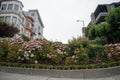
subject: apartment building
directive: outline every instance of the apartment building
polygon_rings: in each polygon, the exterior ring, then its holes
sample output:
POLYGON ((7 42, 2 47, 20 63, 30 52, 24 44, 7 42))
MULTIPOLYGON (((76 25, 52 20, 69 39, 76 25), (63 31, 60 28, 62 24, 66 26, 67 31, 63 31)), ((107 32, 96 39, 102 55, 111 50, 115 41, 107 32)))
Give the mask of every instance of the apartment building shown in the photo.
POLYGON ((34 34, 33 39, 37 39, 38 37, 38 39, 43 38, 43 31, 44 25, 43 24, 39 13, 38 10, 29 10, 28 12, 29 16, 33 18, 34 22, 33 32, 34 34))
POLYGON ((25 37, 26 35, 29 39, 33 39, 33 31, 32 31, 34 26, 33 22, 34 24, 34 21, 31 17, 27 16, 26 17, 26 22, 24 27, 25 29, 25 37))
POLYGON ((0 20, 4 21, 11 25, 13 25, 19 29, 20 31, 15 37, 17 38, 22 36, 20 35, 24 35, 30 38, 31 39, 38 39, 43 38, 43 30, 44 26, 43 24, 39 13, 38 10, 35 10, 23 11, 23 8, 24 6, 21 1, 15 0, 0 0, 0 20))
POLYGON ((89 25, 94 24, 100 23, 105 21, 105 17, 107 16, 109 11, 115 8, 120 6, 120 2, 113 2, 115 3, 107 4, 99 4, 95 10, 91 15, 91 21, 89 25))

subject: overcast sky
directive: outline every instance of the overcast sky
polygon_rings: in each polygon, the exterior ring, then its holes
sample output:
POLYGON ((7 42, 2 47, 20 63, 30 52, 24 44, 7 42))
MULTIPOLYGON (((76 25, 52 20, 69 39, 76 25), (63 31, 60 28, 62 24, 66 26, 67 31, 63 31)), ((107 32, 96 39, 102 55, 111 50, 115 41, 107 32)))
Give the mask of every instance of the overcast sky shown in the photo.
POLYGON ((76 20, 84 20, 85 22, 85 26, 87 26, 90 21, 90 17, 91 13, 95 10, 98 4, 103 4, 107 3, 116 2, 120 1, 120 0, 20 0, 22 1, 24 6, 24 10, 33 9, 38 9, 44 25, 45 27, 43 33, 44 33, 44 37, 49 40, 56 41, 60 41, 64 43, 67 43, 68 40, 72 39, 72 37, 77 37, 82 35, 81 29, 83 26, 82 22, 76 22, 76 20))

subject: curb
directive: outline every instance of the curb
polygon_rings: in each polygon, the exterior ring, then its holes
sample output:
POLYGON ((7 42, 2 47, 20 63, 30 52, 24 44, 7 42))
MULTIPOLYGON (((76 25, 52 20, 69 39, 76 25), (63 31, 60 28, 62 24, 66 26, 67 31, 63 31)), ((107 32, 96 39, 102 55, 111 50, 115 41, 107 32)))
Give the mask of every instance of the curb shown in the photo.
POLYGON ((58 78, 84 78, 82 79, 87 78, 98 78, 109 77, 117 75, 120 75, 120 66, 116 67, 107 68, 97 69, 88 69, 74 70, 56 70, 42 69, 37 69, 25 68, 21 68, 7 67, 0 67, 0 72, 15 73, 20 74, 35 75, 44 76, 58 78))

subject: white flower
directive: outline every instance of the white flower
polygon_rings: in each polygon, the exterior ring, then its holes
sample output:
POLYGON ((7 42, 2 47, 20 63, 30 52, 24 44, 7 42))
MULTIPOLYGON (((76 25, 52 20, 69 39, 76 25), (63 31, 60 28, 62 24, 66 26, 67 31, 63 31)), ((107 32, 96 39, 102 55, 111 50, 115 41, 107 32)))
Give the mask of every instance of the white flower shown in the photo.
POLYGON ((29 60, 29 57, 26 57, 27 60, 29 60))
POLYGON ((19 49, 19 51, 22 51, 22 49, 19 49))
POLYGON ((22 57, 18 57, 18 60, 22 59, 20 58, 22 57))
POLYGON ((32 54, 31 53, 30 57, 34 57, 36 55, 32 54))
POLYGON ((75 55, 73 55, 72 58, 75 58, 75 55))
POLYGON ((35 64, 39 63, 37 62, 39 61, 35 60, 35 64))
POLYGON ((24 59, 25 58, 20 59, 23 61, 24 59))
POLYGON ((27 51, 30 53, 31 53, 31 51, 27 51))
POLYGON ((51 57, 48 53, 47 56, 48 58, 52 58, 51 57))
POLYGON ((57 53, 62 54, 64 53, 60 50, 58 49, 57 49, 57 53))
POLYGON ((27 52, 28 51, 23 52, 26 54, 27 52))
POLYGON ((35 48, 31 49, 34 50, 35 50, 35 48))
POLYGON ((67 52, 64 52, 64 54, 67 54, 67 52))
POLYGON ((47 58, 48 57, 51 55, 47 54, 47 58))

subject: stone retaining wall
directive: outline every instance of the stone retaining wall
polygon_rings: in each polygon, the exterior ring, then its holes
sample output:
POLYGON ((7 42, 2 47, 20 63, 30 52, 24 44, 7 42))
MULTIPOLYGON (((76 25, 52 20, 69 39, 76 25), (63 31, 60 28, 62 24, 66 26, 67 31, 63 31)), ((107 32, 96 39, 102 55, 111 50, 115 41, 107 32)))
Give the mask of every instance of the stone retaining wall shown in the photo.
POLYGON ((74 70, 54 70, 42 69, 38 69, 24 68, 19 68, 5 67, 0 67, 0 72, 4 72, 13 73, 21 74, 34 75, 46 76, 50 77, 61 78, 97 78, 108 77, 118 75, 120 75, 120 66, 116 67, 109 68, 95 69, 88 69, 74 70))

